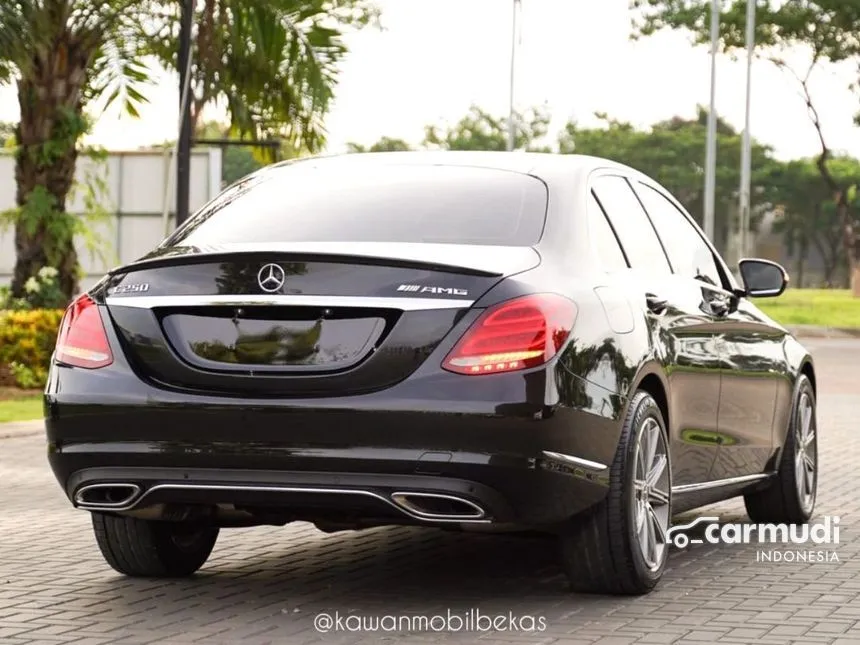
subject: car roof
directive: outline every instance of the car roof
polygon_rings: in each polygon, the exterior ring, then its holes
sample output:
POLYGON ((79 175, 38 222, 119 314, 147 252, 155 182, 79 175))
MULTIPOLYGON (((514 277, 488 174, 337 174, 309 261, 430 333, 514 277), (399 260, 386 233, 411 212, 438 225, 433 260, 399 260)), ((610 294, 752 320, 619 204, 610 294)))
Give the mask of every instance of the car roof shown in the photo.
POLYGON ((532 175, 549 181, 560 172, 565 174, 587 172, 599 168, 614 168, 635 173, 633 169, 616 162, 593 156, 569 154, 527 152, 473 151, 441 151, 429 150, 421 151, 350 153, 309 157, 283 162, 275 167, 289 166, 308 163, 322 169, 329 165, 339 167, 343 164, 359 164, 365 167, 372 164, 389 165, 439 165, 473 167, 502 170, 532 175))

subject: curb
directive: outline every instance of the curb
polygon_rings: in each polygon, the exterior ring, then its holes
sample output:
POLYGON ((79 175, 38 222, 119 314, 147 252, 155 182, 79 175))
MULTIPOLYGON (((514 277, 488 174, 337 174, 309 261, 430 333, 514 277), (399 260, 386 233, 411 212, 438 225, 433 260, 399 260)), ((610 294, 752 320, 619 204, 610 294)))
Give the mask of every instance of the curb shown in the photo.
POLYGON ((801 338, 838 339, 860 339, 860 329, 852 328, 840 328, 822 327, 810 325, 795 325, 786 327, 794 336, 801 338))
POLYGON ((0 423, 0 440, 33 436, 43 434, 45 430, 43 418, 38 420, 18 422, 0 423))

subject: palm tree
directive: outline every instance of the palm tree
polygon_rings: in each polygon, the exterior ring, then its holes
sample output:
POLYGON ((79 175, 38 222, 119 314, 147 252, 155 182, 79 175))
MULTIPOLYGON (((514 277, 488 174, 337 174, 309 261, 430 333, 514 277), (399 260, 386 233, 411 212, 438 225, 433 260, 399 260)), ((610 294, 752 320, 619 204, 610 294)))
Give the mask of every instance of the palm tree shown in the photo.
MULTIPOLYGON (((70 299, 77 290, 77 256, 72 242, 83 222, 66 211, 66 199, 73 182, 80 139, 87 129, 86 108, 120 99, 132 116, 144 100, 149 73, 145 56, 153 55, 168 68, 177 68, 179 0, 0 0, 0 84, 16 83, 21 114, 16 133, 16 210, 4 218, 15 225, 16 262, 11 293, 23 297, 25 281, 45 265, 58 268, 61 290, 70 299)), ((227 106, 234 129, 253 138, 282 135, 297 149, 318 150, 325 136, 321 121, 327 110, 337 76, 337 65, 347 51, 340 37, 343 27, 363 26, 377 16, 369 0, 197 0, 195 61, 192 71, 195 120, 206 104, 220 101, 227 106)))
POLYGON ((66 212, 66 198, 72 186, 78 151, 77 142, 88 126, 83 109, 90 98, 108 92, 115 96, 124 95, 131 111, 139 94, 133 83, 143 81, 144 69, 134 62, 138 57, 135 19, 147 3, 136 0, 5 0, 0 4, 0 83, 17 83, 20 116, 15 135, 17 145, 15 173, 17 209, 8 216, 15 224, 16 263, 12 285, 13 295, 24 297, 24 283, 44 266, 58 268, 61 289, 70 297, 76 289, 77 256, 72 242, 80 222, 66 212))
MULTIPOLYGON (((316 152, 324 141, 322 118, 327 111, 337 79, 339 63, 348 51, 341 37, 344 27, 359 28, 378 21, 378 12, 370 0, 197 0, 193 22, 197 26, 191 72, 193 95, 191 106, 192 132, 196 129, 203 108, 215 102, 227 108, 235 134, 253 139, 282 138, 292 150, 316 152)), ((164 66, 176 69, 180 5, 175 3, 163 6, 156 19, 157 28, 151 31, 152 51, 164 66)))

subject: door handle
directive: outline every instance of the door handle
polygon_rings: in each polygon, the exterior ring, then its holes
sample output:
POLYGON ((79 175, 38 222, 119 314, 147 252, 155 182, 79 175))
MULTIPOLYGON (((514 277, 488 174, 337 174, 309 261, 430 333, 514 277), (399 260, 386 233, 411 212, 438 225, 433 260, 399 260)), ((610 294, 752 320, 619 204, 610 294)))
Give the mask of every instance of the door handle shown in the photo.
POLYGON ((668 301, 652 293, 646 293, 645 297, 647 309, 653 313, 659 314, 664 312, 668 306, 668 301))

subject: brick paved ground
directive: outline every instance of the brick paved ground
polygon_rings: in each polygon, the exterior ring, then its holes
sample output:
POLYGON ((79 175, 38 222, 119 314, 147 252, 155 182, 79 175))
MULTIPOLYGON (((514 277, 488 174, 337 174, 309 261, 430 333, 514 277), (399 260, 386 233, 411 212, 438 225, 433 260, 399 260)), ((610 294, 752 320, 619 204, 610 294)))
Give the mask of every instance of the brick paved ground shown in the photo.
MULTIPOLYGON (((756 563, 755 547, 700 545, 672 553, 664 583, 648 597, 618 599, 567 594, 551 541, 391 528, 327 536, 306 525, 224 531, 209 562, 193 580, 167 582, 132 580, 118 576, 103 563, 91 535, 88 514, 70 509, 47 469, 41 437, 0 439, 0 643, 252 643, 367 642, 550 643, 560 645, 579 643, 860 643, 860 476, 857 463, 860 456, 860 381, 852 373, 860 363, 860 340, 810 340, 818 362, 820 385, 821 455, 827 470, 821 475, 818 515, 841 515, 842 541, 837 550, 840 563, 756 563), (370 616, 466 612, 472 607, 489 616, 513 614, 545 618, 546 630, 539 633, 318 633, 312 619, 320 612, 370 616)), ((744 519, 742 503, 735 501, 709 508, 725 520, 744 519)))

